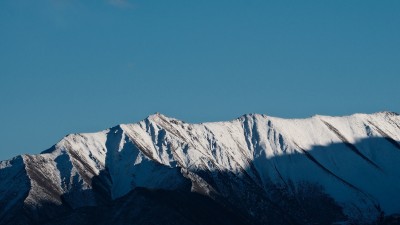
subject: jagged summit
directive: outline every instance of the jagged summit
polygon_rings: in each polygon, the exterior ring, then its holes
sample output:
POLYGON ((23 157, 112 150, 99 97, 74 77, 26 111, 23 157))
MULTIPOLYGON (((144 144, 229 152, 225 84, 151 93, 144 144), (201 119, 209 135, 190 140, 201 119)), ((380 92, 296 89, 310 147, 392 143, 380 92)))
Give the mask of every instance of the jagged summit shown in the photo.
MULTIPOLYGON (((51 221, 60 215, 68 215, 64 220, 77 224, 93 223, 90 217, 86 222, 68 221, 72 218, 81 218, 81 210, 92 207, 103 212, 104 221, 114 214, 132 215, 128 218, 141 218, 139 211, 123 211, 126 204, 138 210, 147 204, 154 205, 152 198, 159 195, 155 191, 167 192, 178 198, 169 200, 176 203, 181 195, 196 199, 189 193, 198 193, 209 200, 198 200, 228 213, 242 215, 247 224, 302 224, 317 223, 321 224, 344 223, 370 223, 386 216, 400 212, 400 206, 397 201, 400 197, 400 115, 389 112, 370 114, 356 114, 342 117, 316 116, 304 119, 285 119, 259 114, 248 114, 227 122, 220 122, 191 124, 156 113, 137 123, 120 125, 95 133, 69 134, 51 148, 37 155, 24 155, 0 163, 0 205, 0 224, 6 224, 51 221), (27 216, 18 217, 12 216, 18 214, 27 216)), ((156 219, 165 215, 158 210, 156 219)), ((188 207, 181 205, 174 205, 182 210, 188 207)), ((164 224, 157 219, 156 224, 164 224)))
POLYGON ((175 118, 169 117, 163 114, 156 112, 158 113, 153 114, 148 116, 145 120, 151 121, 156 123, 161 122, 166 122, 181 123, 185 123, 185 122, 175 118))
POLYGON ((153 120, 162 119, 168 119, 170 118, 165 115, 158 112, 155 113, 150 115, 145 119, 153 120))
MULTIPOLYGON (((308 120, 314 118, 322 118, 326 117, 333 118, 350 118, 360 116, 364 117, 367 116, 375 116, 373 115, 382 116, 399 116, 400 114, 390 111, 381 111, 369 114, 365 113, 355 113, 351 115, 335 116, 324 115, 316 114, 310 117, 306 118, 284 118, 257 113, 247 113, 235 119, 225 122, 232 122, 236 120, 243 120, 246 118, 254 118, 258 117, 274 119, 283 120, 308 120)), ((159 112, 150 115, 144 120, 148 120, 154 122, 165 121, 169 121, 185 123, 187 123, 183 121, 178 119, 159 112)), ((202 122, 200 123, 193 123, 193 125, 198 124, 219 123, 221 122, 202 122)))

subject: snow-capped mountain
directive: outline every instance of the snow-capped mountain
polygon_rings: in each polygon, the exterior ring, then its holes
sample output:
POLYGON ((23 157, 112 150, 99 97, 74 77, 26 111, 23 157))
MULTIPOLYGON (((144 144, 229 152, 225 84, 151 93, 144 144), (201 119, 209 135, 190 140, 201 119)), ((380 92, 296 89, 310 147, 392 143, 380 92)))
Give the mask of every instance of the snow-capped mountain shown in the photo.
POLYGON ((137 123, 120 125, 97 133, 70 134, 51 148, 37 155, 22 155, 0 163, 0 224, 210 224, 394 224, 400 211, 400 116, 390 111, 372 114, 358 114, 342 117, 318 116, 305 119, 284 119, 256 114, 245 115, 233 121, 195 124, 191 124, 156 113, 137 123))

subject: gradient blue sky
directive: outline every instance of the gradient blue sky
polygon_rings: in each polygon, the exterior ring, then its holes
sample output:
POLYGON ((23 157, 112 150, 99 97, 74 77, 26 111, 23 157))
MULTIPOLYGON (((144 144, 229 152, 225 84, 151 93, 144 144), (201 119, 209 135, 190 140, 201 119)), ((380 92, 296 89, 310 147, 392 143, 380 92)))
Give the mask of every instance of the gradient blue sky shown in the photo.
POLYGON ((120 123, 130 123, 140 120, 153 113, 158 112, 190 122, 230 120, 246 113, 261 113, 282 117, 307 117, 316 114, 343 115, 357 112, 400 111, 399 97, 400 71, 400 0, 379 1, 361 0, 270 1, 262 0, 175 1, 155 0, 126 1, 122 0, 99 1, 57 0, 1 0, 0 6, 0 121, 2 128, 0 132, 0 159, 6 159, 21 153, 38 153, 54 144, 66 134, 98 131, 120 123))

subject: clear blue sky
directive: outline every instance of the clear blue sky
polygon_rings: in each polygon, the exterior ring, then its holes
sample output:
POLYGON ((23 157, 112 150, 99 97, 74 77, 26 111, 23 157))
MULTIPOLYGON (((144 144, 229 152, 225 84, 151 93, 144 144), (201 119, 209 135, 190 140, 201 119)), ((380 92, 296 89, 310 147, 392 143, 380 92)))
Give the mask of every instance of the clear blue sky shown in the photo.
POLYGON ((101 130, 120 123, 129 123, 138 121, 153 113, 158 112, 190 122, 230 120, 246 113, 260 113, 282 117, 307 117, 316 114, 343 115, 357 112, 400 111, 400 1, 341 0, 289 1, 244 0, 192 1, 139 0, 135 1, 113 0, 88 1, 84 0, 1 0, 0 5, 0 123, 0 159, 6 159, 21 153, 38 153, 54 144, 68 133, 91 132, 101 130))

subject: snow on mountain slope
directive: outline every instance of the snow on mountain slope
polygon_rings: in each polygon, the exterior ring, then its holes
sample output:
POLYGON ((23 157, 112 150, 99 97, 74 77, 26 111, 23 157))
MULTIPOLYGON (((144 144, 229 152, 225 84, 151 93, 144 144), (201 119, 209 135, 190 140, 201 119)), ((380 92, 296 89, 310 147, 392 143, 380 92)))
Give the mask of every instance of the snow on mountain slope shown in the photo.
MULTIPOLYGON (((196 124, 190 124, 159 114, 155 114, 135 124, 123 124, 97 133, 68 135, 53 147, 38 155, 25 155, 0 163, 0 221, 8 216, 4 213, 20 203, 39 210, 43 203, 69 207, 74 209, 84 206, 93 206, 122 197, 137 187, 154 189, 177 190, 182 189, 191 184, 192 190, 212 196, 222 196, 235 205, 232 195, 239 195, 238 199, 248 198, 249 205, 254 200, 250 190, 262 193, 256 198, 262 198, 279 211, 287 206, 274 202, 273 189, 295 194, 303 191, 304 184, 316 184, 342 208, 345 215, 350 219, 372 221, 382 213, 389 214, 400 213, 400 143, 400 115, 388 112, 371 114, 358 114, 342 117, 318 116, 305 119, 284 119, 255 114, 244 115, 234 121, 196 124)), ((247 207, 248 213, 255 216, 262 213, 262 204, 247 207)), ((301 200, 294 197, 301 204, 301 200)))

